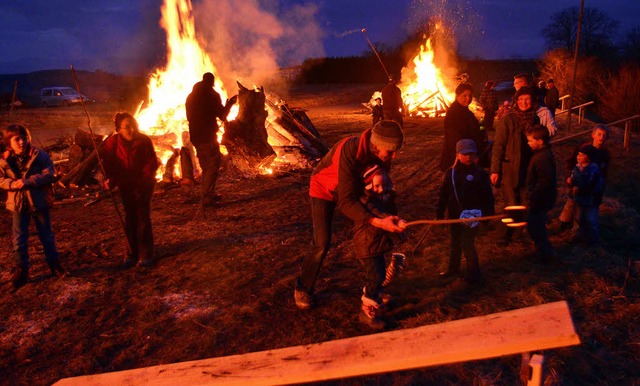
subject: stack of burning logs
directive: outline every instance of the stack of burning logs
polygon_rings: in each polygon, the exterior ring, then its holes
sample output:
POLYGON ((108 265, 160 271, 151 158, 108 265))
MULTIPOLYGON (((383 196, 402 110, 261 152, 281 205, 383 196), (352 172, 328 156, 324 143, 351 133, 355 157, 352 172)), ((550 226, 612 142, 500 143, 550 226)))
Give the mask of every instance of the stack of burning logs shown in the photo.
MULTIPOLYGON (((238 83, 239 91, 238 98, 239 112, 235 120, 225 123, 222 143, 226 148, 229 156, 225 163, 233 165, 245 178, 263 174, 266 169, 307 169, 314 166, 321 157, 329 151, 328 147, 306 114, 302 109, 289 108, 285 102, 274 103, 267 99, 262 88, 250 90, 238 83)), ((69 151, 69 161, 66 166, 66 172, 57 183, 63 187, 76 187, 86 184, 91 176, 98 180, 102 177, 97 175, 98 159, 90 133, 80 129, 75 133, 74 142, 69 151)), ((169 147, 172 154, 163 166, 162 180, 167 183, 178 181, 185 184, 192 184, 200 169, 194 147, 189 141, 188 131, 182 134, 182 148, 169 147), (176 165, 180 166, 180 178, 176 178, 176 165)), ((150 136, 156 149, 166 147, 168 143, 176 143, 176 133, 170 132, 160 136, 150 136)), ((94 139, 99 149, 108 136, 95 135, 94 139)))
POLYGON ((439 117, 441 115, 445 113, 449 106, 441 91, 438 89, 423 100, 419 103, 418 103, 409 110, 407 110, 409 116, 439 117), (442 108, 438 108, 439 105, 442 108))
POLYGON ((263 173, 265 169, 283 168, 292 169, 309 169, 328 151, 328 147, 304 111, 300 109, 293 109, 281 100, 276 104, 266 97, 264 88, 248 89, 238 82, 238 96, 239 112, 236 119, 225 124, 222 143, 228 150, 231 161, 237 169, 250 176, 259 173, 263 173))

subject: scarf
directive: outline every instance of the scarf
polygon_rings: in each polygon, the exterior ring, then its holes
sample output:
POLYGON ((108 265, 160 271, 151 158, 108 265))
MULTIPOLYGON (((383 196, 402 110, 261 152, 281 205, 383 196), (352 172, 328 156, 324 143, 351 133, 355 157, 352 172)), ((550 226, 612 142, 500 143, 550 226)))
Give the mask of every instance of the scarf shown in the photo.
POLYGON ((523 133, 528 129, 533 126, 536 121, 537 116, 536 111, 533 107, 527 110, 523 111, 516 106, 515 108, 511 110, 510 114, 514 115, 517 121, 522 133, 523 133))
POLYGON ((30 152, 25 152, 24 154, 20 155, 13 153, 11 155, 7 160, 7 162, 14 173, 18 178, 22 178, 23 174, 27 171, 27 167, 30 159, 30 152))

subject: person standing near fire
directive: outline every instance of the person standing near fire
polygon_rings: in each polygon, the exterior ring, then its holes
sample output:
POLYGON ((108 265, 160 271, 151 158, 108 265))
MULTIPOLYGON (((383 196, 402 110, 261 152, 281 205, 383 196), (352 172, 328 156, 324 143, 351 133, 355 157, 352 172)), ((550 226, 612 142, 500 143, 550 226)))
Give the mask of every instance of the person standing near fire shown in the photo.
MULTIPOLYGON (((380 219, 370 212, 360 199, 365 187, 363 175, 366 170, 374 165, 378 165, 387 172, 403 143, 404 135, 400 126, 396 121, 382 120, 359 136, 354 136, 341 140, 327 153, 314 169, 310 182, 311 211, 313 222, 313 246, 309 254, 304 257, 301 268, 301 275, 296 279, 294 298, 296 306, 301 309, 308 309, 312 307, 314 286, 321 267, 331 245, 332 221, 336 206, 347 217, 357 223, 368 223, 387 232, 401 233, 404 229, 403 222, 397 215, 389 215, 380 219)), ((381 302, 378 308, 383 308, 381 302)))
POLYGON ((395 121, 403 128, 403 123, 404 107, 401 90, 397 85, 397 78, 394 76, 390 76, 388 84, 381 90, 383 113, 384 119, 395 121))
MULTIPOLYGON (((439 191, 436 212, 436 219, 444 219, 446 214, 449 219, 472 217, 489 216, 494 214, 494 198, 489 179, 486 173, 478 164, 478 150, 475 142, 470 139, 461 139, 455 144, 456 162, 446 170, 439 191)), ((463 224, 450 224, 450 243, 449 264, 447 270, 440 273, 440 278, 445 279, 458 277, 461 273, 461 257, 464 252, 467 270, 466 279, 469 283, 477 284, 482 281, 477 250, 475 246, 475 239, 478 232, 478 222, 471 222, 463 224)))
POLYGON ((486 141, 485 134, 487 133, 480 130, 480 125, 474 114, 469 110, 469 106, 472 100, 473 87, 470 84, 464 83, 458 85, 455 91, 456 98, 447 110, 444 122, 444 139, 439 168, 442 172, 453 166, 456 159, 456 143, 460 140, 465 139, 469 139, 473 140, 480 154, 484 152, 486 141))
POLYGON ((379 96, 378 98, 375 98, 374 103, 372 109, 372 127, 378 122, 384 119, 382 100, 379 96))
MULTIPOLYGON (((383 290, 387 276, 387 269, 393 277, 392 272, 399 268, 399 260, 392 255, 389 266, 386 266, 385 255, 390 252, 394 246, 405 241, 405 234, 388 232, 365 221, 355 225, 353 238, 354 252, 364 271, 364 275, 361 320, 374 329, 384 328, 386 324, 382 317, 391 299, 383 290)), ((370 213, 379 218, 384 218, 390 215, 397 215, 396 196, 391 178, 381 166, 376 164, 364 171, 363 180, 365 185, 363 194, 360 200, 370 213)))
POLYGON ((117 113, 114 118, 116 133, 105 141, 102 152, 103 164, 107 178, 104 183, 106 189, 119 188, 122 198, 125 214, 125 230, 128 244, 127 253, 123 263, 124 268, 130 268, 137 264, 142 267, 148 267, 154 264, 154 244, 151 221, 151 200, 156 182, 155 175, 159 165, 153 144, 150 138, 140 132, 136 119, 128 113, 117 113))
POLYGON ((16 290, 28 283, 29 259, 28 244, 30 220, 33 219, 42 245, 46 261, 51 271, 52 276, 63 276, 67 274, 60 264, 59 254, 55 244, 55 237, 51 226, 50 209, 54 202, 52 184, 55 180, 53 162, 47 153, 31 145, 31 136, 29 130, 20 124, 12 124, 3 130, 2 137, 7 150, 0 156, 0 189, 7 191, 6 207, 13 215, 12 225, 13 255, 16 262, 16 268, 12 275, 12 284, 16 290))
POLYGON ((191 142, 196 149, 196 154, 202 170, 202 207, 214 207, 221 199, 221 195, 215 193, 215 188, 219 173, 221 158, 220 148, 217 139, 218 126, 217 119, 226 122, 228 113, 237 100, 237 95, 227 100, 226 105, 222 104, 220 95, 213 89, 215 78, 212 73, 208 72, 203 75, 202 81, 196 83, 187 98, 185 105, 187 119, 189 123, 189 131, 191 142))
POLYGON ((544 99, 544 103, 549 110, 553 118, 555 118, 555 113, 557 108, 559 104, 559 91, 555 86, 554 79, 548 79, 546 83, 547 90, 544 99))
MULTIPOLYGON (((535 93, 531 87, 521 87, 515 95, 516 106, 507 115, 497 122, 490 166, 490 182, 497 187, 500 183, 504 206, 525 205, 527 199, 526 192, 526 173, 532 151, 528 145, 525 134, 526 130, 539 122, 533 103, 535 93)), ((513 228, 505 227, 504 239, 497 241, 501 245, 509 245, 513 236, 513 228)))
POLYGON ((494 91, 495 82, 491 80, 485 82, 485 85, 480 95, 479 99, 479 103, 482 108, 484 112, 483 118, 485 130, 490 131, 494 130, 494 121, 496 113, 498 110, 498 100, 497 95, 495 89, 494 91))

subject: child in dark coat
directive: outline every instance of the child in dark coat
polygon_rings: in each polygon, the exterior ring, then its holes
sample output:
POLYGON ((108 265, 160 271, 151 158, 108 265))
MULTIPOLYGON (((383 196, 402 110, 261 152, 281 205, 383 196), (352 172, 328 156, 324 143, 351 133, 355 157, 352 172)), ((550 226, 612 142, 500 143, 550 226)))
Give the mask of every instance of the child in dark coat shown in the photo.
POLYGON ((598 151, 593 145, 588 144, 581 147, 576 157, 577 163, 574 167, 570 176, 567 180, 567 185, 572 188, 572 193, 577 207, 578 223, 578 231, 574 241, 586 241, 589 246, 599 246, 599 240, 598 208, 602 201, 604 179, 599 166, 594 160, 597 159, 598 151))
POLYGON ((544 262, 550 261, 556 254, 549 240, 546 228, 548 212, 553 209, 557 194, 555 162, 549 141, 549 131, 543 126, 535 124, 525 132, 528 144, 533 153, 529 162, 526 177, 527 199, 527 231, 534 242, 538 258, 544 262))
MULTIPOLYGON (((488 176, 477 163, 478 157, 478 151, 475 141, 468 139, 462 139, 456 143, 456 160, 453 166, 445 171, 444 179, 440 188, 437 209, 437 219, 443 219, 446 210, 449 218, 453 219, 460 218, 463 211, 468 210, 479 210, 474 213, 474 217, 494 215, 494 200, 490 182, 488 176)), ((467 279, 471 282, 477 282, 481 280, 481 276, 477 252, 474 245, 477 232, 477 221, 463 224, 452 224, 450 228, 451 234, 451 243, 448 269, 440 274, 443 279, 460 275, 461 256, 463 252, 466 258, 467 266, 467 279)))
MULTIPOLYGON (((383 326, 380 319, 384 305, 390 300, 389 296, 383 293, 383 283, 386 277, 385 254, 391 251, 394 245, 404 241, 404 235, 391 233, 367 223, 356 224, 353 243, 356 256, 359 260, 364 270, 365 276, 362 300, 362 315, 367 316, 364 320, 373 327, 383 326)), ((397 210, 395 202, 395 193, 393 189, 392 182, 385 170, 378 165, 374 165, 363 172, 365 188, 364 193, 360 200, 370 213, 376 217, 381 218, 391 215, 397 215, 397 210)))
MULTIPOLYGON (((603 183, 602 190, 604 193, 604 187, 607 176, 608 167, 610 163, 610 153, 605 145, 608 137, 609 129, 605 124, 597 124, 592 128, 591 141, 580 144, 566 161, 566 169, 570 177, 576 165, 576 159, 580 149, 587 145, 592 145, 596 152, 590 156, 590 161, 596 163, 599 167, 603 183)), ((569 193, 566 198, 564 206, 559 216, 560 224, 560 230, 567 230, 574 227, 574 219, 577 219, 575 208, 575 201, 571 191, 572 187, 569 187, 569 193)))
POLYGON ((154 176, 159 165, 151 139, 139 131, 138 124, 134 117, 127 113, 117 113, 114 120, 117 133, 106 140, 103 147, 103 162, 106 174, 105 188, 109 189, 117 186, 120 190, 125 212, 125 227, 127 238, 127 255, 124 261, 124 267, 130 267, 136 265, 139 260, 139 265, 144 267, 152 265, 154 261, 153 252, 154 243, 151 222, 151 200, 156 180, 154 176))
POLYGON ((53 204, 52 184, 55 180, 53 162, 46 152, 31 145, 31 137, 29 131, 21 125, 14 124, 7 127, 2 134, 7 149, 0 159, 0 188, 7 192, 6 208, 13 213, 13 252, 16 262, 16 268, 12 277, 12 283, 16 289, 26 284, 28 280, 29 260, 28 248, 29 228, 30 219, 33 219, 44 251, 46 261, 50 268, 52 275, 66 275, 65 271, 60 265, 58 252, 55 243, 54 233, 52 229, 49 209, 53 204))
POLYGON ((383 114, 382 99, 379 97, 375 99, 375 102, 372 108, 372 115, 373 125, 374 125, 378 122, 384 119, 383 114))

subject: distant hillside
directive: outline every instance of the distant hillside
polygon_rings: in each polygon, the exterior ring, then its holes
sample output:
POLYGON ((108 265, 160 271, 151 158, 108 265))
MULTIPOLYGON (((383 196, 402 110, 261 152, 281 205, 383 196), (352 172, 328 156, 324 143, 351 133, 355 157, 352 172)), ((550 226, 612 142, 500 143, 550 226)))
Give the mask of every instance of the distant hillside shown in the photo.
MULTIPOLYGON (((64 86, 75 88, 71 70, 47 70, 21 74, 0 75, 0 102, 3 106, 10 102, 17 81, 17 99, 23 102, 26 107, 40 106, 40 89, 45 87, 64 86)), ((116 75, 99 70, 94 72, 75 70, 83 93, 93 100, 102 102, 116 99, 125 100, 131 99, 138 100, 146 97, 146 78, 116 75)))

